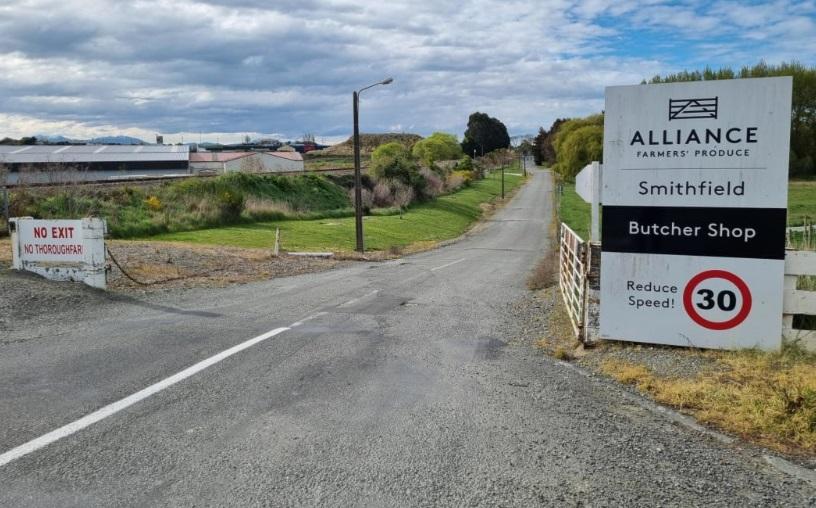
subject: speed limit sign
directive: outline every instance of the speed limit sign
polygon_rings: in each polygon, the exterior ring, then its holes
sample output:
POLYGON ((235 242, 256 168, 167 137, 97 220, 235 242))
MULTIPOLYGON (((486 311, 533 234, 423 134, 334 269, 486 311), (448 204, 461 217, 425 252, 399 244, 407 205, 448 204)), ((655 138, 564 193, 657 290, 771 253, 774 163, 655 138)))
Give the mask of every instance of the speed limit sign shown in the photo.
POLYGON ((747 284, 739 277, 731 272, 723 270, 707 270, 696 275, 687 284, 683 293, 683 305, 690 318, 699 325, 711 330, 727 330, 738 326, 743 323, 750 313, 752 304, 751 292, 747 284))

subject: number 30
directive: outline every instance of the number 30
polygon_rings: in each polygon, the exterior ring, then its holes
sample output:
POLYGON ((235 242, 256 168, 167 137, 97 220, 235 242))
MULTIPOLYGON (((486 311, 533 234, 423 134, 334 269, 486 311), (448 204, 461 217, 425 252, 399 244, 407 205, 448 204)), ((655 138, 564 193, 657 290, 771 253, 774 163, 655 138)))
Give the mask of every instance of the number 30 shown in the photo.
POLYGON ((732 311, 736 306, 736 296, 734 292, 729 290, 720 291, 716 296, 716 303, 715 300, 715 292, 708 289, 701 289, 697 291, 698 295, 702 296, 703 300, 694 304, 699 308, 703 310, 712 310, 715 306, 724 311, 732 311))

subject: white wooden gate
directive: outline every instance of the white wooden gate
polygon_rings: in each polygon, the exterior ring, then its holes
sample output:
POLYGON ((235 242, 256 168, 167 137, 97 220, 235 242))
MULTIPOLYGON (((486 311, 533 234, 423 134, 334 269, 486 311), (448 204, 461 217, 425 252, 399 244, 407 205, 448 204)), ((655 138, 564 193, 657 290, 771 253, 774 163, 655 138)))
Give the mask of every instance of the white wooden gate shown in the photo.
POLYGON ((794 315, 816 316, 816 293, 815 289, 816 281, 812 280, 807 285, 809 290, 803 289, 798 289, 800 277, 807 276, 816 277, 816 251, 800 251, 790 250, 786 253, 785 266, 784 299, 783 308, 783 338, 789 342, 798 342, 805 348, 811 351, 816 351, 816 330, 802 330, 794 328, 794 315))
POLYGON ((574 331, 579 340, 583 337, 585 309, 586 273, 586 243, 570 228, 562 222, 560 232, 559 275, 559 285, 574 331))
MULTIPOLYGON (((782 336, 786 342, 797 342, 809 351, 816 351, 816 330, 794 329, 794 316, 816 316, 816 251, 788 250, 786 254, 785 267, 783 316, 782 336), (802 277, 813 277, 803 284, 802 277)), ((588 252, 589 245, 570 228, 562 222, 560 230, 559 275, 559 285, 571 323, 577 338, 582 341, 593 341, 592 334, 587 335, 587 322, 597 321, 597 316, 587 316, 588 252)))

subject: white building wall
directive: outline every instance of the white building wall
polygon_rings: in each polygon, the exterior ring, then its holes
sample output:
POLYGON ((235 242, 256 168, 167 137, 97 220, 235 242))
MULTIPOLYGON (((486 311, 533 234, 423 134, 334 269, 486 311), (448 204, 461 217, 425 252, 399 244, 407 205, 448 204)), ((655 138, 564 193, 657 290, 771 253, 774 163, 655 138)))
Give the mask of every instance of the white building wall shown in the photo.
POLYGON ((190 162, 190 168, 193 173, 196 174, 202 171, 211 172, 213 171, 219 174, 224 173, 224 163, 216 161, 209 161, 205 162, 190 162))
POLYGON ((272 172, 297 171, 304 171, 305 169, 303 160, 291 160, 265 153, 259 153, 265 171, 272 172))

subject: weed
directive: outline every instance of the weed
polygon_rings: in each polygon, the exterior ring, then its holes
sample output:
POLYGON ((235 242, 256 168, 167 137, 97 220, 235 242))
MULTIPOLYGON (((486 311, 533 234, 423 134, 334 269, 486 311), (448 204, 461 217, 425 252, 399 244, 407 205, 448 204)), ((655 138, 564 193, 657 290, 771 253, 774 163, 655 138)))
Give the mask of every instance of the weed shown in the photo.
POLYGON ((550 249, 539 261, 527 280, 527 287, 532 290, 538 290, 550 287, 558 283, 559 265, 559 255, 556 250, 550 249))
POLYGON ((554 351, 553 356, 557 359, 563 361, 571 361, 572 357, 571 353, 565 349, 560 347, 554 351))
POLYGON ((754 350, 735 352, 707 352, 702 354, 715 358, 719 368, 704 370, 689 378, 661 378, 642 365, 611 359, 603 361, 602 371, 621 382, 634 385, 653 396, 657 401, 689 411, 702 421, 749 438, 776 449, 791 453, 816 452, 816 377, 813 373, 816 362, 813 355, 796 346, 788 346, 779 353, 766 353, 754 350))

